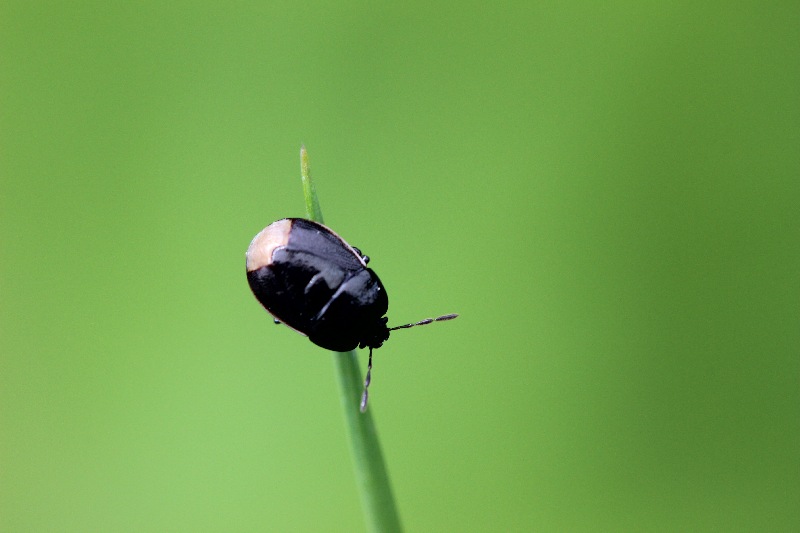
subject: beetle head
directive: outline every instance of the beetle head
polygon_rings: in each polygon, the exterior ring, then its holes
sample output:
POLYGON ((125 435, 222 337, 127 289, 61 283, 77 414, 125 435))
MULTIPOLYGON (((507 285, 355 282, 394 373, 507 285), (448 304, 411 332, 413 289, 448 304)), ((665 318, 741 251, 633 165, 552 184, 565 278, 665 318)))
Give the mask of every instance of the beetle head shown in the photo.
POLYGON ((383 317, 374 323, 371 329, 366 334, 359 344, 360 348, 370 347, 371 348, 379 348, 389 338, 390 330, 387 326, 388 317, 383 317))

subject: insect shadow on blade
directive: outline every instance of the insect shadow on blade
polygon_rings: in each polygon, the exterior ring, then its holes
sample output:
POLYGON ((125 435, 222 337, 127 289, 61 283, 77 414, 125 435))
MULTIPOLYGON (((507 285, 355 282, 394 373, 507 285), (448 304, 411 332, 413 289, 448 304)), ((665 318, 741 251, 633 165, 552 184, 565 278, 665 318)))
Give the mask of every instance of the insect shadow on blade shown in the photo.
POLYGON ((392 331, 456 318, 457 314, 450 314, 393 327, 387 327, 388 297, 385 288, 373 270, 367 266, 370 259, 326 226, 316 222, 300 218, 285 218, 272 223, 254 237, 246 253, 246 267, 248 283, 256 298, 275 320, 308 337, 314 344, 333 351, 346 352, 357 348, 369 348, 369 359, 360 406, 362 412, 366 411, 372 366, 372 350, 382 346, 392 331))

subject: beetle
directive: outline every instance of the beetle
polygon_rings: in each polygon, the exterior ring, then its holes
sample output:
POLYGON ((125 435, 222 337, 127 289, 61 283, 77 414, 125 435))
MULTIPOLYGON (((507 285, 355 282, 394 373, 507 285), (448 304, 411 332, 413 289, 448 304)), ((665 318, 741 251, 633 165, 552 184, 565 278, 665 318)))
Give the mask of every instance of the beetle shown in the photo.
POLYGON ((255 297, 274 318, 276 323, 282 323, 309 338, 314 344, 333 351, 344 352, 360 348, 369 347, 369 360, 360 407, 362 412, 366 410, 372 365, 372 350, 380 347, 389 337, 391 331, 456 318, 455 313, 391 328, 387 326, 388 297, 385 288, 373 270, 366 266, 370 259, 329 228, 317 222, 300 218, 285 218, 272 223, 256 235, 251 242, 246 253, 246 270, 248 283, 255 297))

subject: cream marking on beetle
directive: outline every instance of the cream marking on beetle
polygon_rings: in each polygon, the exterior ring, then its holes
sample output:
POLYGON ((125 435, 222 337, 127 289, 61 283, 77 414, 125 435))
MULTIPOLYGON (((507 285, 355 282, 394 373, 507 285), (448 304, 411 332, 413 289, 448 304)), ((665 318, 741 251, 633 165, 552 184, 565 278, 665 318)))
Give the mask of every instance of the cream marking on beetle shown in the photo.
POLYGON ((286 219, 282 219, 271 224, 265 228, 254 237, 250 244, 246 253, 246 269, 248 273, 271 264, 273 252, 278 248, 287 245, 292 225, 290 220, 286 219))

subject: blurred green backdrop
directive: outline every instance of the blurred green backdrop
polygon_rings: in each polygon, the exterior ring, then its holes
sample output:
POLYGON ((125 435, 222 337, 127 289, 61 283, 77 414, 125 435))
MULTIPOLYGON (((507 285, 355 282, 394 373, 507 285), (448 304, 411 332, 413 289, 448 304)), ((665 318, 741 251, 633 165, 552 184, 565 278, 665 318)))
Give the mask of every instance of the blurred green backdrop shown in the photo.
POLYGON ((390 8, 367 2, 4 2, 0 10, 0 530, 9 532, 274 531, 359 531, 364 529, 330 354, 283 327, 275 327, 248 291, 243 254, 252 236, 274 219, 303 215, 298 150, 306 142, 327 224, 370 255, 389 292, 391 325, 448 312, 462 313, 458 321, 396 334, 376 355, 371 404, 407 531, 782 531, 800 525, 800 12, 797 2, 454 3, 412 2, 390 8))

